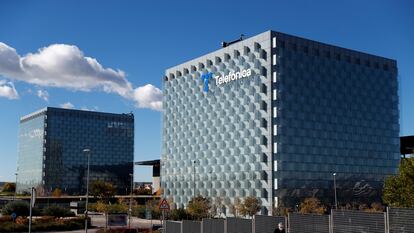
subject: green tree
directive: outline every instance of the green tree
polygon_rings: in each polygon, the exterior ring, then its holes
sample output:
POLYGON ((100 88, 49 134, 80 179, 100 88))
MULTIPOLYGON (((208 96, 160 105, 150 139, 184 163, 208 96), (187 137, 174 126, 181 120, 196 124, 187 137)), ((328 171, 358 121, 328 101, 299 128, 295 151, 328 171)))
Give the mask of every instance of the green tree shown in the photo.
POLYGON ((289 208, 283 205, 283 202, 281 205, 280 203, 278 207, 275 207, 275 206, 271 209, 273 210, 272 213, 273 216, 285 216, 287 217, 289 212, 292 212, 292 208, 289 208))
POLYGON ((327 209, 326 208, 323 204, 321 204, 320 200, 314 197, 310 198, 306 198, 300 205, 299 208, 299 212, 302 214, 323 214, 325 213, 327 209))
POLYGON ((97 181, 92 182, 91 187, 91 195, 105 201, 106 202, 108 202, 110 198, 114 197, 116 193, 116 189, 115 188, 111 183, 102 181, 101 180, 97 180, 97 181))
POLYGON ((2 191, 5 192, 15 192, 16 186, 16 184, 14 183, 6 182, 3 186, 3 187, 2 191))
POLYGON ((239 197, 235 197, 233 204, 230 204, 229 207, 229 212, 235 216, 236 217, 238 217, 241 209, 242 209, 242 204, 243 204, 239 197))
POLYGON ((245 216, 247 215, 251 217, 260 211, 261 205, 261 203, 259 199, 255 197, 251 196, 245 198, 241 206, 240 213, 241 215, 245 216))
POLYGON ((211 209, 211 205, 210 200, 206 198, 201 196, 196 196, 198 197, 193 197, 188 204, 188 205, 187 209, 189 214, 192 215, 193 218, 197 220, 201 220, 203 218, 207 218, 209 215, 209 210, 211 209))
POLYGON ((414 157, 410 158, 402 159, 400 165, 399 170, 399 174, 393 176, 389 176, 385 181, 383 196, 384 203, 390 206, 395 207, 414 207, 414 157))

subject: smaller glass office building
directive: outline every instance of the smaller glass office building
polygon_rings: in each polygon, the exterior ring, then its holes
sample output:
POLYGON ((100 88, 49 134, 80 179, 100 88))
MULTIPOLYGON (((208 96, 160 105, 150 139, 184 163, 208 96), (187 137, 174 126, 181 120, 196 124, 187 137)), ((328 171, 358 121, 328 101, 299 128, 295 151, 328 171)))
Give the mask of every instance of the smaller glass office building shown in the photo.
POLYGON ((57 188, 68 194, 83 194, 86 190, 87 155, 84 149, 90 149, 90 181, 97 180, 102 180, 113 183, 118 189, 118 193, 125 193, 130 187, 130 175, 133 171, 134 118, 133 114, 117 114, 54 108, 49 107, 20 118, 19 139, 19 149, 17 185, 17 191, 21 193, 27 191, 32 187, 37 187, 45 196, 57 188))

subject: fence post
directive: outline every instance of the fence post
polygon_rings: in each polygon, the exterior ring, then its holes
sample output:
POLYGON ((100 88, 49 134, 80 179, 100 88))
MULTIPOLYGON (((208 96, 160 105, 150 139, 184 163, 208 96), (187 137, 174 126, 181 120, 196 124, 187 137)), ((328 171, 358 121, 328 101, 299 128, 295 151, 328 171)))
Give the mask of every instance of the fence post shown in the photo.
POLYGON ((252 233, 255 233, 255 227, 256 229, 255 224, 256 215, 253 215, 252 220, 252 233))
POLYGON ((289 226, 290 222, 288 221, 288 217, 285 217, 285 228, 287 233, 291 232, 290 231, 289 228, 290 230, 289 226))
POLYGON ((330 219, 329 224, 330 233, 334 233, 334 216, 333 209, 331 209, 330 219))
POLYGON ((290 227, 290 222, 291 224, 290 217, 290 212, 288 212, 287 221, 289 225, 287 226, 289 227, 286 227, 288 233, 290 233, 291 232, 290 227))
POLYGON ((389 208, 387 205, 386 209, 385 218, 386 233, 390 233, 390 225, 389 212, 389 208))

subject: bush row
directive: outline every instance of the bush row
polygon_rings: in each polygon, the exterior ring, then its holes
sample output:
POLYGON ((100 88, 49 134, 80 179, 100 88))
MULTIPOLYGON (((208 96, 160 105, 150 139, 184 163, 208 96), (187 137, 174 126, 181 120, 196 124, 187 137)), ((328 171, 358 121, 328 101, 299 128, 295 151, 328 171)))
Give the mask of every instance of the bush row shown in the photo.
MULTIPOLYGON (((84 227, 84 218, 72 218, 70 219, 58 219, 60 220, 55 219, 52 221, 48 221, 44 219, 34 221, 32 225, 32 231, 63 231, 83 229, 84 227)), ((0 232, 23 232, 28 231, 28 225, 26 220, 24 224, 18 224, 13 222, 7 221, 9 222, 0 222, 0 232)))
MULTIPOLYGON (((45 207, 44 209, 40 210, 37 208, 33 208, 32 211, 32 215, 35 216, 41 216, 41 215, 45 216, 66 217, 71 217, 76 215, 67 208, 55 205, 50 205, 52 206, 45 207)), ((6 204, 2 210, 2 214, 6 215, 10 215, 14 213, 18 216, 29 216, 29 203, 24 201, 14 201, 6 204)))

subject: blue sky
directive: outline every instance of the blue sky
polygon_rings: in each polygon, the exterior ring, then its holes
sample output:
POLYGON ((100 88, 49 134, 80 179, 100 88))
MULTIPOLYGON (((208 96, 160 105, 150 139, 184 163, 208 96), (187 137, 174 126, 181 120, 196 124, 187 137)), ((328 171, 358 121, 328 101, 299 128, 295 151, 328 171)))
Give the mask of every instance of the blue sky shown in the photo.
MULTIPOLYGON (((118 113, 133 111, 135 115, 135 161, 159 158, 161 147, 161 116, 159 108, 161 81, 165 69, 217 49, 221 41, 236 39, 241 33, 251 36, 270 29, 365 52, 396 59, 399 66, 401 103, 401 135, 414 135, 414 90, 414 42, 414 1, 363 1, 359 0, 337 1, 328 0, 318 1, 305 0, 275 1, 108 1, 14 1, 2 0, 0 6, 0 180, 13 181, 17 163, 18 131, 18 118, 46 106, 62 106, 118 113), (13 61, 16 57, 25 64, 26 70, 13 70, 13 61)), ((150 180, 151 169, 143 167, 137 167, 135 181, 150 180)))

